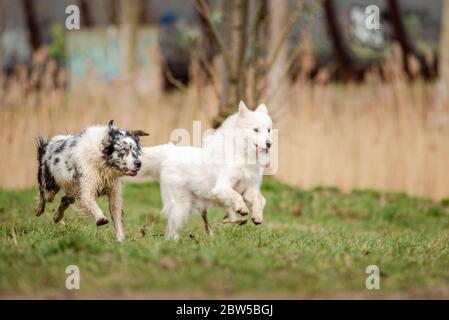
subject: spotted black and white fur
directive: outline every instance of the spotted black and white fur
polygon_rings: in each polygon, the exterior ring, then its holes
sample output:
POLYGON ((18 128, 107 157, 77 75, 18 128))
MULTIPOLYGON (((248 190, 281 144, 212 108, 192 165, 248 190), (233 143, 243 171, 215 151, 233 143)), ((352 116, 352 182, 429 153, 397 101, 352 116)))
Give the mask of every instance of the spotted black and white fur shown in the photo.
POLYGON ((143 163, 138 159, 141 152, 139 137, 149 135, 141 130, 133 131, 127 131, 114 127, 112 119, 107 126, 91 126, 79 135, 57 135, 46 141, 41 137, 37 138, 38 162, 38 181, 40 194, 35 211, 38 217, 45 211, 46 202, 52 202, 56 194, 61 190, 65 193, 58 208, 54 214, 54 223, 62 222, 65 210, 72 204, 76 202, 77 207, 90 214, 95 218, 97 226, 107 224, 108 220, 104 215, 96 201, 99 196, 107 195, 109 199, 109 207, 116 231, 118 241, 124 240, 124 234, 122 218, 122 190, 120 177, 125 176, 135 176, 143 163))

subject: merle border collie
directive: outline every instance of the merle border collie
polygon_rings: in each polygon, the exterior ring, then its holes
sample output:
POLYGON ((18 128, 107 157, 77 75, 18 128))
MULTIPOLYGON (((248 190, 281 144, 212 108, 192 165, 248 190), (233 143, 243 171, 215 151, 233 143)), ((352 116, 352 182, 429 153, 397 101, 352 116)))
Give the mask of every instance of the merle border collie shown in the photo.
POLYGON ((92 215, 95 219, 97 226, 106 225, 108 221, 96 201, 99 196, 108 195, 109 207, 116 231, 117 240, 121 242, 124 238, 122 215, 122 191, 121 176, 135 176, 141 167, 142 163, 139 159, 141 148, 139 137, 149 135, 141 130, 127 131, 114 127, 112 119, 106 127, 98 125, 89 127, 79 135, 58 135, 46 140, 41 137, 37 138, 38 173, 39 197, 35 210, 37 217, 44 213, 46 202, 52 202, 56 194, 61 190, 65 193, 58 208, 54 214, 54 223, 63 222, 64 212, 74 202, 79 209, 92 215))

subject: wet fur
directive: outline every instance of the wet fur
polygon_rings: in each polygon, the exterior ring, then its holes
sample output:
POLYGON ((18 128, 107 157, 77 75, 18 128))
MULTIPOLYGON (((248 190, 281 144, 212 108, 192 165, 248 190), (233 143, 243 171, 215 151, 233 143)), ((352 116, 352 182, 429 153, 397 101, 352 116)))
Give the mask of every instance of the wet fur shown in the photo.
POLYGON ((94 218, 98 226, 107 224, 108 220, 96 202, 97 197, 104 195, 108 196, 111 215, 115 226, 117 239, 120 241, 124 239, 124 234, 122 218, 122 188, 120 178, 125 175, 135 175, 140 168, 141 163, 139 159, 141 148, 138 137, 148 134, 142 131, 125 131, 114 127, 112 120, 108 126, 93 126, 88 128, 80 134, 75 136, 69 135, 59 135, 46 140, 41 137, 37 138, 37 145, 39 198, 35 210, 37 217, 44 213, 47 202, 52 202, 55 196, 60 190, 65 193, 58 208, 55 213, 54 218, 55 223, 63 221, 65 211, 71 204, 76 203, 81 210, 91 214, 94 218))

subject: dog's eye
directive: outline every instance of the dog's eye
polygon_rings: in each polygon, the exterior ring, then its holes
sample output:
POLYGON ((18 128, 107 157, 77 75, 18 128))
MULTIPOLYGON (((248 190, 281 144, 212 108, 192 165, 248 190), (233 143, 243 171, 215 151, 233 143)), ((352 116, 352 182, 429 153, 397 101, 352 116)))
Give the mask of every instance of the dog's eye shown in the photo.
POLYGON ((252 129, 254 130, 254 132, 258 133, 259 131, 259 129, 257 128, 252 129))
POLYGON ((270 127, 268 130, 268 133, 272 132, 271 131, 270 127))

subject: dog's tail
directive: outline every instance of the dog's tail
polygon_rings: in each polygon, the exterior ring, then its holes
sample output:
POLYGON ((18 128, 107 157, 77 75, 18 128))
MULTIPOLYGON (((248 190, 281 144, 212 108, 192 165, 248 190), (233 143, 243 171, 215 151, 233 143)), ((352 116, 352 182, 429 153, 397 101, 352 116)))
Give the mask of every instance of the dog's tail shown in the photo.
POLYGON ((47 146, 48 146, 48 141, 45 140, 42 136, 38 136, 36 139, 37 150, 38 170, 38 182, 40 187, 42 184, 42 180, 41 182, 42 176, 42 171, 41 173, 42 167, 42 160, 45 154, 47 146))
POLYGON ((175 146, 172 144, 165 144, 163 145, 158 145, 158 146, 142 148, 142 154, 141 158, 142 162, 142 167, 138 174, 138 177, 143 178, 150 178, 159 180, 160 174, 160 168, 166 157, 171 148, 175 146))

